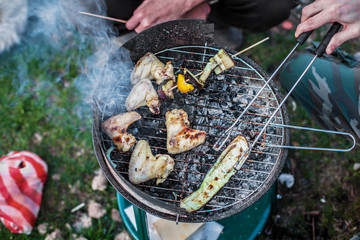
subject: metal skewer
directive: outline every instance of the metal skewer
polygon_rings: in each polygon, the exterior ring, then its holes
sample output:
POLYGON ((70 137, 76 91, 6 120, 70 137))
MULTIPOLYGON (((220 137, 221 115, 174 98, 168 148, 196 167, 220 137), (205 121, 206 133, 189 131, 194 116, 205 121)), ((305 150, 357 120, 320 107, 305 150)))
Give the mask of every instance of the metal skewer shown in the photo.
MULTIPOLYGON (((276 109, 272 115, 263 127, 262 129, 257 136, 250 147, 245 151, 239 159, 242 159, 255 145, 271 121, 278 111, 282 106, 284 102, 285 102, 292 92, 297 85, 315 60, 316 60, 317 56, 316 54, 315 56, 307 67, 302 74, 298 79, 293 86, 289 91, 287 95, 285 96, 283 100, 276 109)), ((234 168, 238 171, 242 167, 237 164, 236 164, 234 168)), ((246 161, 242 161, 243 164, 246 161)), ((230 136, 227 136, 227 140, 228 138, 230 136)), ((222 143, 222 144, 223 145, 225 142, 222 143)))
MULTIPOLYGON (((316 50, 316 54, 304 71, 287 94, 263 127, 255 139, 252 144, 240 157, 237 163, 234 167, 236 171, 240 170, 245 161, 242 159, 250 152, 264 132, 271 121, 295 88, 316 59, 317 57, 321 57, 325 51, 326 48, 332 37, 335 33, 339 31, 342 25, 336 22, 335 22, 330 29, 316 50)), ((214 145, 213 147, 217 152, 224 145, 229 138, 232 131, 235 126, 240 120, 244 114, 259 95, 261 91, 265 88, 269 82, 299 45, 305 42, 305 41, 312 32, 307 32, 300 40, 300 42, 297 38, 298 43, 296 45, 280 65, 275 71, 269 79, 259 91, 242 113, 236 120, 219 138, 214 145), (227 134, 225 139, 219 146, 219 143, 225 134, 227 134)))
POLYGON ((302 45, 312 33, 312 31, 307 32, 303 33, 296 39, 297 43, 294 47, 277 68, 266 82, 247 106, 241 114, 236 120, 226 131, 221 134, 219 138, 215 143, 213 147, 214 150, 219 151, 223 146, 229 138, 233 129, 238 123, 242 117, 250 107, 252 103, 256 100, 265 87, 267 87, 269 83, 284 64, 293 53, 299 45, 302 45), (220 140, 225 136, 226 134, 226 137, 224 141, 219 145, 220 140))
MULTIPOLYGON (((326 48, 332 37, 335 33, 339 31, 342 25, 336 22, 335 22, 330 29, 316 50, 316 54, 300 76, 279 105, 263 127, 255 139, 252 144, 240 157, 236 165, 234 166, 235 170, 239 171, 244 163, 246 163, 242 159, 248 154, 257 143, 257 142, 264 132, 278 111, 282 106, 291 94, 292 92, 301 80, 316 59, 317 57, 321 57, 325 51, 326 48)), ((248 106, 231 127, 224 132, 220 137, 216 143, 213 148, 218 151, 224 144, 229 137, 232 130, 235 125, 240 119, 252 103, 256 99, 259 94, 258 93, 248 106), (221 143, 220 148, 216 145, 224 134, 228 134, 225 140, 221 143)), ((290 53, 280 65, 281 67, 287 59, 292 53, 299 44, 299 42, 290 53)), ((277 68, 275 72, 266 83, 264 86, 268 85, 267 84, 279 69, 280 67, 277 68)), ((308 34, 306 38, 312 33, 308 34)), ((259 92, 264 88, 263 87, 259 92)))

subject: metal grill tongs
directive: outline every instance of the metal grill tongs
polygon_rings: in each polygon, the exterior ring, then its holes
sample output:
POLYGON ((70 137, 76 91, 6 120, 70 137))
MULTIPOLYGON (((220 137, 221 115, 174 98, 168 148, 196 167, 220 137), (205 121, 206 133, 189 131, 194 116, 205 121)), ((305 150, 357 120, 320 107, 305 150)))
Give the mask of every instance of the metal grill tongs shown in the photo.
MULTIPOLYGON (((269 125, 271 121, 282 106, 308 70, 316 59, 317 57, 321 57, 325 51, 327 46, 334 34, 340 30, 342 26, 340 23, 335 22, 329 30, 323 39, 318 47, 315 52, 316 54, 304 71, 275 110, 255 139, 252 144, 240 157, 236 165, 234 166, 235 170, 239 171, 245 162, 243 159, 253 148, 266 129, 269 125)), ((219 151, 230 137, 234 127, 238 124, 240 120, 261 93, 273 78, 278 71, 293 53, 299 45, 302 45, 307 39, 311 35, 312 31, 303 33, 296 39, 297 43, 295 46, 278 67, 262 87, 240 115, 232 125, 225 131, 221 134, 216 142, 213 147, 214 150, 219 151), (225 136, 225 138, 221 143, 221 141, 225 136)), ((271 146, 273 147, 277 147, 297 149, 320 150, 331 151, 347 152, 352 150, 355 146, 356 142, 355 138, 351 134, 344 132, 325 130, 295 126, 278 124, 272 123, 271 125, 275 127, 282 127, 314 131, 347 136, 353 140, 353 144, 350 148, 346 149, 322 148, 309 147, 287 146, 271 146)))

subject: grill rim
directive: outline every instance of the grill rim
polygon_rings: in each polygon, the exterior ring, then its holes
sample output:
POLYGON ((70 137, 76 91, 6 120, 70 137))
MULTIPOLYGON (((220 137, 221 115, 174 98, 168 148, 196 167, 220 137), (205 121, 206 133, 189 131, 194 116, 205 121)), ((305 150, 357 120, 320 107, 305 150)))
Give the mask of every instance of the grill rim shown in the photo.
MULTIPOLYGON (((188 213, 180 208, 160 200, 154 198, 138 189, 130 183, 120 174, 118 174, 109 161, 101 146, 100 134, 101 112, 99 108, 94 103, 93 110, 93 126, 92 130, 93 138, 93 145, 98 162, 108 180, 115 189, 127 200, 139 208, 150 213, 173 221, 190 222, 204 222, 217 220, 228 217, 242 211, 256 202, 266 193, 275 182, 283 167, 287 156, 287 149, 282 148, 279 155, 278 162, 271 173, 263 183, 261 187, 254 192, 255 197, 248 197, 245 201, 240 204, 236 204, 228 209, 221 212, 214 212, 208 216, 200 216, 195 213, 188 213)), ((243 55, 237 56, 249 64, 265 78, 269 77, 255 62, 243 55)), ((173 23, 186 25, 192 22, 191 20, 177 20, 172 23, 161 24, 154 28, 161 28, 172 27, 173 23)), ((281 102, 283 98, 282 94, 274 90, 278 88, 273 81, 268 86, 274 94, 277 102, 281 102)), ((290 130, 283 127, 283 144, 288 146, 289 142, 290 130)), ((280 108, 284 124, 288 124, 289 120, 285 105, 280 108)), ((136 54, 141 55, 136 58, 131 52, 133 61, 135 62, 148 51, 152 51, 152 49, 144 48, 142 53, 137 52, 136 54)), ((165 45, 155 53, 169 48, 178 47, 173 45, 169 47, 165 45)), ((127 49, 130 44, 124 44, 121 48, 127 49)), ((185 44, 189 46, 199 45, 199 41, 194 44, 185 44)), ((138 41, 136 36, 128 41, 138 41)), ((205 42, 209 44, 208 39, 204 38, 205 42)), ((232 53, 235 51, 224 48, 232 53)), ((201 24, 197 20, 195 24, 201 24)), ((208 24, 204 21, 203 23, 208 24)))

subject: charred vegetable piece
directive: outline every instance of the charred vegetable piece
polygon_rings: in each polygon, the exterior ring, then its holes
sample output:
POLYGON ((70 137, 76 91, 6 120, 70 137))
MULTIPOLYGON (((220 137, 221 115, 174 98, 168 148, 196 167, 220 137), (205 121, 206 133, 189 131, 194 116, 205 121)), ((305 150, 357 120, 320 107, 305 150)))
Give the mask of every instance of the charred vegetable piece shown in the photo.
POLYGON ((222 49, 214 56, 214 58, 215 62, 219 64, 218 65, 214 70, 215 74, 219 74, 223 71, 232 68, 235 64, 233 60, 227 52, 226 50, 222 49))
POLYGON ((207 63, 199 79, 202 83, 205 83, 207 79, 210 75, 213 70, 217 67, 217 64, 214 62, 211 61, 207 63))
MULTIPOLYGON (((207 174, 204 179, 199 189, 191 194, 180 202, 180 207, 185 208, 189 212, 197 211, 198 210, 214 197, 214 196, 228 181, 236 172, 234 168, 242 154, 246 151, 249 146, 247 141, 245 137, 241 135, 236 137, 222 153, 219 157, 216 162, 207 174)), ((239 161, 243 162, 246 160, 248 153, 239 161)))
POLYGON ((174 85, 174 81, 172 80, 168 80, 167 82, 161 85, 161 90, 166 96, 167 97, 173 99, 174 99, 174 95, 172 90, 170 90, 174 85))
POLYGON ((218 75, 223 71, 220 67, 216 67, 214 70, 214 72, 217 76, 218 75))
POLYGON ((216 54, 221 58, 221 60, 226 69, 228 69, 232 68, 235 64, 232 58, 227 52, 226 50, 222 49, 216 54))
POLYGON ((213 70, 217 75, 226 70, 234 66, 235 64, 233 60, 228 53, 224 49, 220 49, 217 54, 210 58, 203 71, 202 74, 199 79, 202 84, 206 84, 205 83, 207 79, 210 75, 213 70))
POLYGON ((192 84, 186 83, 184 75, 180 74, 178 74, 177 85, 178 88, 182 93, 186 93, 190 91, 194 90, 194 86, 192 84))
POLYGON ((165 92, 160 88, 156 91, 158 92, 159 99, 163 100, 167 98, 167 96, 165 92))
POLYGON ((218 63, 217 64, 217 65, 215 69, 214 70, 215 74, 217 75, 224 71, 225 69, 226 71, 226 69, 220 58, 220 56, 219 58, 216 54, 213 59, 212 57, 210 60, 210 61, 218 63))
POLYGON ((188 69, 184 68, 184 73, 185 79, 189 79, 197 88, 202 89, 204 87, 204 83, 199 80, 195 75, 191 73, 188 69))
POLYGON ((222 64, 222 60, 221 59, 218 55, 218 54, 221 50, 215 55, 210 60, 210 62, 213 62, 217 64, 218 65, 222 64))

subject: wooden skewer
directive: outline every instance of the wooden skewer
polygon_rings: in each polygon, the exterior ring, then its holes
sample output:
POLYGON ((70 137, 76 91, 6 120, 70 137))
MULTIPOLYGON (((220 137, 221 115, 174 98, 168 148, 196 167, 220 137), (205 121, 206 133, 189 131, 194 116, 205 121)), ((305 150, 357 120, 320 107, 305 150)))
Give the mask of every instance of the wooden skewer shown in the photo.
POLYGON ((268 37, 252 45, 245 49, 244 49, 241 51, 232 56, 232 58, 233 58, 242 53, 248 50, 249 50, 254 47, 264 42, 265 41, 266 41, 270 38, 268 37))
MULTIPOLYGON (((260 41, 250 46, 245 49, 242 50, 231 56, 233 58, 237 56, 242 53, 243 53, 260 44, 268 40, 270 38, 268 37, 264 39, 263 39, 260 41)), ((168 89, 168 92, 172 90, 177 88, 177 85, 173 86, 172 88, 168 89)), ((195 77, 197 77, 201 75, 203 73, 201 72, 195 75, 195 77)), ((186 79, 185 82, 188 82, 189 80, 190 79, 186 79)))
MULTIPOLYGON (((252 45, 247 48, 242 50, 231 56, 233 58, 237 56, 242 53, 247 52, 245 51, 249 50, 254 47, 260 44, 269 39, 269 37, 266 38, 252 45)), ((201 72, 195 75, 197 77, 201 75, 203 73, 201 72)))
POLYGON ((118 22, 122 23, 126 23, 127 21, 125 20, 114 18, 104 16, 96 14, 89 13, 85 12, 79 11, 80 14, 88 15, 91 16, 105 19, 118 22))

